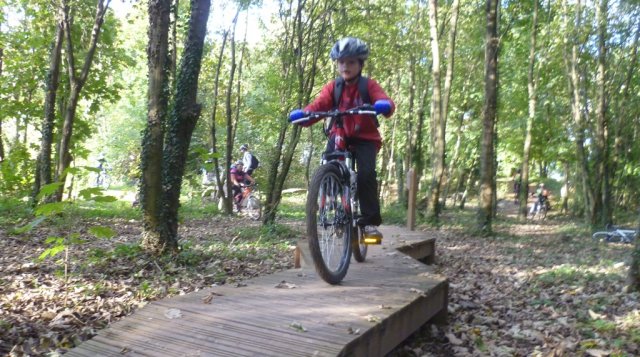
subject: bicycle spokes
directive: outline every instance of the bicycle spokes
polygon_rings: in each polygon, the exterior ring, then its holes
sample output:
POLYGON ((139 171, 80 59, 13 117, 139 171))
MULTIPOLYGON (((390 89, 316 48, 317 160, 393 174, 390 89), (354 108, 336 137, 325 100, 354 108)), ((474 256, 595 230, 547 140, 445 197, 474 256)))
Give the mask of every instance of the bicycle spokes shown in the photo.
POLYGON ((344 207, 344 198, 342 185, 334 177, 328 176, 322 181, 319 192, 318 199, 318 239, 322 256, 325 263, 330 270, 336 270, 342 263, 345 246, 345 241, 344 236, 349 226, 344 207))

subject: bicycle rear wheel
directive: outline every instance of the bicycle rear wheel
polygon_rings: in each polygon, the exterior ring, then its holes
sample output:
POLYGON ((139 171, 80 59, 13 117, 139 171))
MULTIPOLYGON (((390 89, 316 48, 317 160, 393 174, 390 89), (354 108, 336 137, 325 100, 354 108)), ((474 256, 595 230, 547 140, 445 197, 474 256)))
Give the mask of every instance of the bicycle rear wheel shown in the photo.
POLYGON ((341 175, 339 168, 331 164, 326 164, 318 168, 313 178, 307 198, 307 231, 309 242, 310 254, 313 260, 316 271, 323 280, 330 284, 338 284, 345 276, 349 266, 351 254, 351 218, 349 214, 349 201, 348 192, 340 179, 341 175))
POLYGON ((246 204, 245 211, 246 209, 246 214, 253 220, 259 220, 261 216, 261 206, 259 200, 254 196, 249 196, 247 199, 246 204))

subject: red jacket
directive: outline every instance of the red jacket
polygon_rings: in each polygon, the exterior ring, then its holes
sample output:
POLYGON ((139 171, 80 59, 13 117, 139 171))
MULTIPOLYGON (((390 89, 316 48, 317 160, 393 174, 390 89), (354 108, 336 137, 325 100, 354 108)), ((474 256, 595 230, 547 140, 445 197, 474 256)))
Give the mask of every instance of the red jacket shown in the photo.
MULTIPOLYGON (((355 138, 375 142, 378 149, 381 147, 381 136, 376 126, 374 118, 369 115, 352 115, 344 117, 344 127, 346 138, 355 138)), ((324 86, 315 100, 304 109, 306 111, 329 111, 333 109, 333 100, 334 96, 335 80, 332 80, 324 86)), ((342 93, 338 110, 347 110, 364 104, 360 96, 358 89, 357 81, 352 84, 345 83, 342 93)), ((395 112, 395 105, 376 81, 369 78, 367 87, 372 104, 378 100, 385 99, 390 101, 392 107, 390 113, 384 116, 389 117, 395 112)), ((310 125, 320 120, 320 119, 303 124, 305 126, 310 125)))

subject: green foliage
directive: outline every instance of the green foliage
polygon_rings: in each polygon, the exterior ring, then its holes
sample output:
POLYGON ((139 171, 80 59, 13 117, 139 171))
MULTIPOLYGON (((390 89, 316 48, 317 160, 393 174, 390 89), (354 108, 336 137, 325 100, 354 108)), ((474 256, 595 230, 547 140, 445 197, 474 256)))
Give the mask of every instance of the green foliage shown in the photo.
POLYGON ((397 203, 394 204, 383 206, 382 212, 382 216, 385 224, 398 225, 406 225, 407 219, 407 209, 404 205, 397 203))
POLYGON ((276 243, 285 244, 299 237, 300 233, 288 226, 281 224, 269 224, 257 227, 234 227, 233 230, 236 237, 242 241, 249 241, 258 246, 265 244, 269 245, 276 243))
POLYGON ((18 143, 12 147, 4 161, 0 162, 0 198, 19 197, 19 198, 27 196, 32 187, 35 171, 35 160, 32 159, 28 148, 23 145, 18 143))
POLYGON ((5 198, 0 195, 0 226, 13 226, 19 224, 19 222, 26 221, 31 217, 32 211, 28 204, 24 201, 13 198, 5 198))

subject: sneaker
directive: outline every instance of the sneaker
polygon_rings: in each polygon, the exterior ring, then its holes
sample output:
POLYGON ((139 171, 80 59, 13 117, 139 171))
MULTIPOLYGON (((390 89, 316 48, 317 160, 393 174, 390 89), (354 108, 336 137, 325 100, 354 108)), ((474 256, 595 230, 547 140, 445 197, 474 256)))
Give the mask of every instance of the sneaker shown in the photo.
POLYGON ((381 244, 381 243, 383 236, 377 229, 377 227, 372 225, 368 225, 364 227, 363 238, 364 243, 369 244, 381 244))

